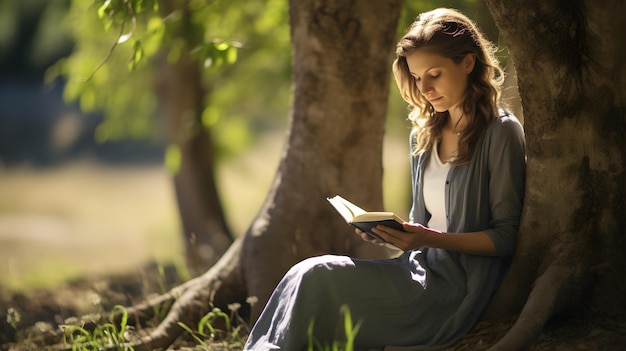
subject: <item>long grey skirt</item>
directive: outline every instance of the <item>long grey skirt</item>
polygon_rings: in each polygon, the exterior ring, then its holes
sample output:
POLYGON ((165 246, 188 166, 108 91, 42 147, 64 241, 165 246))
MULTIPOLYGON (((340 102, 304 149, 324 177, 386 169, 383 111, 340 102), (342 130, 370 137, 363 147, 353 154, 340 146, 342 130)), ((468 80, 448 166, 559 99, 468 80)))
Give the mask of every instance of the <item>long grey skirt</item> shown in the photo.
POLYGON ((343 256, 328 255, 306 259, 292 267, 279 283, 253 328, 245 346, 245 350, 278 350, 295 351, 306 350, 308 339, 307 330, 313 320, 313 339, 324 345, 330 345, 333 341, 345 339, 343 316, 340 312, 341 306, 347 305, 354 324, 361 322, 354 344, 356 350, 381 349, 386 346, 400 346, 399 350, 437 350, 452 344, 473 326, 496 286, 501 274, 501 260, 493 258, 460 254, 438 249, 428 249, 423 251, 410 251, 397 258, 377 260, 361 260, 343 256))

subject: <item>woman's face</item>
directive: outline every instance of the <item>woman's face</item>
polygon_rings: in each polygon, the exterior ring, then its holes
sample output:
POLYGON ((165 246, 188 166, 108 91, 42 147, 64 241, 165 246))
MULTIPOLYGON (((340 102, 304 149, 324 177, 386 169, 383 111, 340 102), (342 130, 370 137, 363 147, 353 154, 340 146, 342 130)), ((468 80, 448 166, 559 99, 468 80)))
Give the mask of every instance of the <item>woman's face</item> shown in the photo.
POLYGON ((407 63, 411 74, 415 79, 417 87, 421 93, 432 105, 437 112, 449 111, 460 106, 463 97, 468 84, 468 75, 473 70, 474 64, 474 55, 468 54, 461 63, 457 64, 451 59, 445 57, 422 49, 419 49, 406 56, 407 63))

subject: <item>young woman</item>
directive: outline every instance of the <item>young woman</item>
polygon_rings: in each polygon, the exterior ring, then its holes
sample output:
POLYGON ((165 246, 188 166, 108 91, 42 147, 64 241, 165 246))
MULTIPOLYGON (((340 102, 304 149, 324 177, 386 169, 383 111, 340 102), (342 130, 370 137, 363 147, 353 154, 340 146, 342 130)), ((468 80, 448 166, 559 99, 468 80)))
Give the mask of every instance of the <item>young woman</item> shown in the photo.
MULTIPOLYGON (((403 98, 412 107, 409 117, 412 122, 411 151, 413 204, 409 223, 404 223, 404 232, 379 225, 375 233, 404 250, 399 258, 378 260, 360 260, 342 256, 324 256, 307 259, 294 266, 280 282, 255 325, 245 346, 245 350, 306 350, 308 328, 313 321, 313 338, 325 345, 341 339, 343 328, 340 307, 347 304, 354 321, 361 322, 354 343, 357 350, 394 346, 409 350, 435 350, 450 346, 474 325, 507 269, 510 257, 513 253, 522 210, 525 185, 525 148, 523 130, 518 120, 511 114, 499 108, 499 89, 503 74, 494 55, 494 48, 467 17, 453 9, 437 9, 420 15, 398 44, 392 70, 403 98)), ((357 230, 363 239, 378 244, 382 243, 357 230)))

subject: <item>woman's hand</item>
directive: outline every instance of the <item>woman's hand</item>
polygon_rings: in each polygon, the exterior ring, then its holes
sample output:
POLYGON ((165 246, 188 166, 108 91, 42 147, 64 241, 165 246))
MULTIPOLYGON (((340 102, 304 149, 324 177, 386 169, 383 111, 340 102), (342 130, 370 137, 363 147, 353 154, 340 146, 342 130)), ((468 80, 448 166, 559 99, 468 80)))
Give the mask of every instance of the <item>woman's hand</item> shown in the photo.
POLYGON ((377 245, 384 246, 391 249, 398 250, 399 248, 387 242, 383 241, 382 241, 356 227, 355 231, 363 240, 377 245))
POLYGON ((403 227, 404 231, 397 230, 390 227, 379 225, 372 229, 373 232, 385 240, 383 241, 374 238, 359 230, 356 231, 364 240, 380 245, 384 245, 405 251, 425 247, 440 248, 469 254, 489 256, 497 256, 498 254, 492 241, 486 232, 454 233, 444 233, 424 226, 420 224, 415 224, 404 222, 403 227))
POLYGON ((383 245, 387 243, 384 241, 382 241, 367 233, 358 228, 356 228, 355 231, 364 241, 367 241, 371 243, 379 245, 383 245))
POLYGON ((441 232, 424 226, 420 224, 414 224, 406 222, 402 224, 404 231, 397 230, 387 226, 379 225, 374 227, 372 231, 390 243, 404 251, 424 247, 430 246, 429 243, 431 243, 434 235, 440 235, 441 232))
POLYGON ((395 249, 408 250, 426 246, 429 241, 429 236, 440 234, 442 233, 418 224, 413 224, 405 222, 403 225, 404 231, 397 230, 387 226, 379 225, 371 230, 386 241, 382 241, 357 228, 355 231, 364 240, 379 245, 387 246, 395 249))

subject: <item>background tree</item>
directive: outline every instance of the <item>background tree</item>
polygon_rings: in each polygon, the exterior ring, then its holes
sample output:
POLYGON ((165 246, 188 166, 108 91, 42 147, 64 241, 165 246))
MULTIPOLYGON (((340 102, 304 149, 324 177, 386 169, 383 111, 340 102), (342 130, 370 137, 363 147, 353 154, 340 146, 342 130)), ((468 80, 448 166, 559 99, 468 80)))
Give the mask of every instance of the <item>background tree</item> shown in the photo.
MULTIPOLYGON (((96 140, 101 143, 126 138, 151 138, 158 141, 163 135, 166 146, 165 163, 172 172, 186 249, 187 266, 193 275, 203 272, 215 262, 231 243, 234 236, 227 225, 215 179, 215 158, 246 146, 251 136, 249 123, 261 127, 259 113, 247 115, 247 110, 224 109, 225 101, 240 98, 219 78, 222 73, 223 64, 233 63, 237 58, 237 45, 243 51, 244 65, 239 65, 239 72, 253 78, 272 73, 275 81, 287 80, 288 45, 287 26, 285 22, 286 4, 280 1, 260 2, 151 0, 99 1, 74 1, 66 23, 77 41, 77 47, 71 56, 61 61, 49 71, 49 81, 61 74, 68 79, 64 92, 68 101, 78 99, 84 111, 104 110, 106 118, 96 131, 96 140), (223 85, 217 97, 213 93, 216 81, 223 85), (270 62, 263 50, 279 55, 270 62), (240 43, 220 38, 242 38, 240 43), (249 67, 253 59, 256 65, 252 71, 249 67), (118 74, 127 68, 130 74, 118 74), (163 123, 158 122, 161 115, 163 123)), ((281 111, 276 101, 288 95, 287 84, 275 89, 259 90, 255 95, 258 100, 237 105, 270 113, 281 111)), ((256 86, 239 79, 235 89, 244 91, 256 86)))

